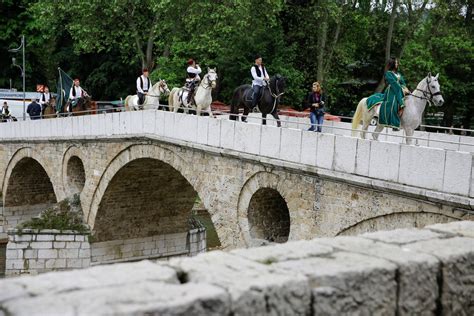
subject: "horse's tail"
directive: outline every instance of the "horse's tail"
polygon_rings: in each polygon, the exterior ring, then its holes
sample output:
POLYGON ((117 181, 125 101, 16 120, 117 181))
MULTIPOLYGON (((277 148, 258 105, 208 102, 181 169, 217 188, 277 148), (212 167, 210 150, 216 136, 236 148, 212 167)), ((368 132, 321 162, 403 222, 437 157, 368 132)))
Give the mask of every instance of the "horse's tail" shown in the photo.
POLYGON ((239 87, 235 89, 232 97, 230 111, 229 119, 232 120, 237 120, 237 117, 239 113, 239 108, 240 98, 242 97, 241 92, 241 87, 239 87))
POLYGON ((129 98, 130 100, 131 95, 129 95, 125 98, 124 103, 125 111, 130 111, 129 102, 129 98))
POLYGON ((363 113, 363 107, 366 106, 366 98, 363 98, 358 104, 356 111, 352 119, 352 135, 354 138, 357 134, 356 130, 357 130, 361 121, 363 113))
POLYGON ((169 94, 168 101, 168 111, 173 112, 175 104, 174 105, 175 99, 175 95, 178 89, 180 88, 174 87, 169 94))

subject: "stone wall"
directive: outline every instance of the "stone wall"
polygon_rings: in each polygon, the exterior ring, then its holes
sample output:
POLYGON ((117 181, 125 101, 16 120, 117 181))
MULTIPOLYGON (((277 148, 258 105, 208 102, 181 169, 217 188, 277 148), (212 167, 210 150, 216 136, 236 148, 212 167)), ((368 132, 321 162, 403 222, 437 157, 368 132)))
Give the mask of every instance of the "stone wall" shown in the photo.
POLYGON ((7 235, 0 232, 0 278, 4 276, 5 275, 6 261, 6 251, 7 247, 8 239, 7 235))
POLYGON ((23 229, 21 232, 15 229, 9 229, 8 234, 9 240, 7 246, 5 276, 11 276, 25 274, 36 274, 51 271, 66 270, 90 267, 90 245, 88 239, 88 235, 71 231, 23 229))
POLYGON ((58 272, 31 277, 23 277, 0 281, 0 310, 10 315, 90 315, 118 314, 125 315, 149 314, 170 315, 424 315, 474 315, 474 287, 472 280, 474 273, 474 222, 465 221, 431 226, 424 229, 404 229, 371 233, 353 237, 320 238, 309 241, 299 241, 257 248, 235 250, 230 252, 214 251, 191 258, 177 258, 165 263, 143 262, 100 266, 78 271, 58 272))
POLYGON ((120 262, 133 260, 152 259, 166 258, 166 257, 186 255, 195 255, 198 253, 206 251, 206 238, 204 229, 192 229, 188 232, 171 234, 165 234, 138 238, 100 242, 95 242, 91 243, 91 260, 92 264, 99 263, 103 263, 120 262))

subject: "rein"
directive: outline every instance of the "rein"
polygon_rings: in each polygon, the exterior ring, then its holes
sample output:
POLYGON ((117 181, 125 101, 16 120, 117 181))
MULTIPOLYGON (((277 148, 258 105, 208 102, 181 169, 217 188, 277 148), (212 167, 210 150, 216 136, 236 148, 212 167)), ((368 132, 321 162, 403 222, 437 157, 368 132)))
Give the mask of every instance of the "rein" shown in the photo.
POLYGON ((426 84, 428 91, 416 88, 415 91, 419 91, 423 93, 423 96, 421 97, 411 93, 409 95, 414 97, 420 99, 428 101, 429 105, 431 106, 433 103, 433 97, 439 95, 441 95, 441 92, 439 91, 435 93, 432 93, 431 88, 430 90, 428 78, 426 78, 426 84))
POLYGON ((269 91, 271 95, 274 99, 272 110, 270 113, 273 113, 276 107, 276 104, 278 100, 285 92, 278 93, 278 86, 277 81, 280 79, 276 79, 275 86, 276 86, 277 92, 276 94, 272 91, 270 83, 269 82, 267 86, 269 91))
POLYGON ((203 79, 200 85, 201 86, 205 89, 212 89, 212 82, 209 78, 209 74, 206 74, 203 79), (204 86, 206 83, 204 81, 205 78, 207 82, 207 86, 208 87, 204 86))
POLYGON ((166 93, 166 90, 164 90, 164 86, 160 84, 158 88, 159 95, 158 93, 158 95, 154 95, 148 94, 145 96, 155 97, 159 98, 161 95, 161 93, 164 93, 162 94, 166 93), (164 91, 162 92, 160 90, 162 87, 164 91))

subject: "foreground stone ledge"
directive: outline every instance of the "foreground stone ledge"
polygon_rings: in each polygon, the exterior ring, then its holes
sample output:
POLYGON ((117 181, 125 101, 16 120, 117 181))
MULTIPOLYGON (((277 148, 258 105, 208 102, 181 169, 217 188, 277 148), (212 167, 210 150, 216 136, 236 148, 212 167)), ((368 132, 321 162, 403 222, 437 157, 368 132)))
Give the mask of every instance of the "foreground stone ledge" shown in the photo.
POLYGON ((192 258, 179 258, 163 263, 142 262, 99 266, 83 270, 47 273, 37 276, 24 276, 0 281, 0 315, 108 315, 112 314, 131 315, 155 314, 164 315, 401 315, 474 315, 474 237, 474 221, 433 225, 423 229, 398 230, 366 234, 354 237, 319 238, 309 241, 300 241, 257 248, 235 250, 227 253, 219 251, 202 254, 192 258))

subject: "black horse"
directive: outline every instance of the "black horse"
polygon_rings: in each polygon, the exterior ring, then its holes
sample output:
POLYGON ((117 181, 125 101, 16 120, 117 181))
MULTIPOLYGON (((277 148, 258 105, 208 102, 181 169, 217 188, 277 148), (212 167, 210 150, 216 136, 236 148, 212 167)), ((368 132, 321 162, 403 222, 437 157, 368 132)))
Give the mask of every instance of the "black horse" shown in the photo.
MULTIPOLYGON (((261 96, 257 103, 258 108, 262 114, 262 124, 266 126, 266 115, 271 114, 277 121, 277 126, 281 128, 281 123, 278 114, 278 107, 281 95, 284 93, 286 79, 278 74, 270 78, 269 83, 262 90, 261 96)), ((239 108, 244 107, 244 112, 241 120, 245 123, 250 110, 250 107, 252 103, 252 93, 253 93, 251 85, 242 85, 234 90, 231 106, 230 117, 231 120, 236 120, 239 113, 239 108)))

